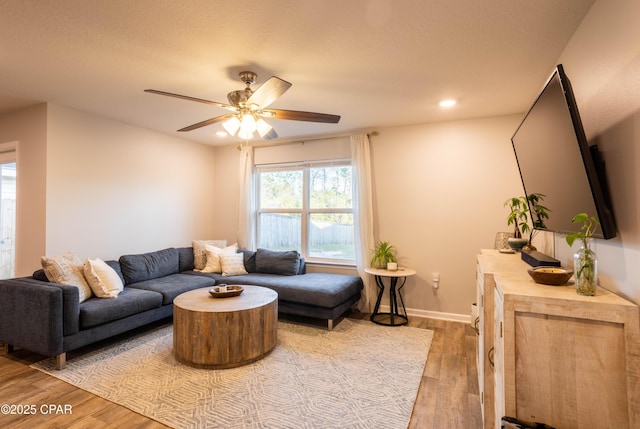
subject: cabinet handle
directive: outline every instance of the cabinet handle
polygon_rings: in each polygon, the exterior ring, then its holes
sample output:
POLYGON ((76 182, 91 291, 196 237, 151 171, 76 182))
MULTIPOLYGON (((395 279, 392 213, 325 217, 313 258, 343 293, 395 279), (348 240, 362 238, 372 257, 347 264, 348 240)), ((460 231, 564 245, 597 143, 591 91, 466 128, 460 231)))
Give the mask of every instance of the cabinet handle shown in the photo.
POLYGON ((494 361, 494 357, 495 349, 493 345, 489 350, 488 353, 488 359, 490 364, 492 368, 495 368, 494 361))
POLYGON ((480 333, 479 328, 480 316, 476 317, 476 318, 474 322, 474 329, 477 335, 481 334, 480 333))

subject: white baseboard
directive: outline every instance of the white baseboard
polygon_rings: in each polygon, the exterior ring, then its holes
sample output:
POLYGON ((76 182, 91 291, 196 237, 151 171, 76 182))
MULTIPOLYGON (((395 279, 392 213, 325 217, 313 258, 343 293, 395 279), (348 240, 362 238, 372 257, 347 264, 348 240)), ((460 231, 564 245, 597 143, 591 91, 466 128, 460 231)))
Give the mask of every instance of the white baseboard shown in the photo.
MULTIPOLYGON (((441 320, 452 321, 471 324, 471 316, 463 314, 451 313, 440 312, 407 308, 407 315, 410 316, 437 319, 441 320)), ((389 306, 381 305, 380 308, 380 312, 389 312, 389 306)))

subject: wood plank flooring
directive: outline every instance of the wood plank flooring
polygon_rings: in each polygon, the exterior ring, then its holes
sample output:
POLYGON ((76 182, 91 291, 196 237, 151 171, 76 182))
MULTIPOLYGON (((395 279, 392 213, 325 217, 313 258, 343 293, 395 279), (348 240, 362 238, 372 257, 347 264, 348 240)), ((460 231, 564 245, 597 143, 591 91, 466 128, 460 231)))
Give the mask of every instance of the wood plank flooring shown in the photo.
MULTIPOLYGON (((41 360, 42 356, 22 350, 18 350, 8 355, 0 355, 0 404, 34 405, 38 408, 35 415, 13 415, 0 413, 0 428, 24 429, 55 428, 142 428, 155 429, 168 427, 155 421, 29 367, 33 363, 41 360), (68 404, 72 406, 71 414, 42 413, 40 407, 48 404, 61 405, 68 404)), ((430 319, 410 317, 409 326, 434 330, 434 336, 409 425, 409 429, 465 429, 482 427, 475 358, 476 338, 475 332, 468 324, 430 319)), ((362 319, 367 318, 368 314, 350 314, 351 318, 362 319)))

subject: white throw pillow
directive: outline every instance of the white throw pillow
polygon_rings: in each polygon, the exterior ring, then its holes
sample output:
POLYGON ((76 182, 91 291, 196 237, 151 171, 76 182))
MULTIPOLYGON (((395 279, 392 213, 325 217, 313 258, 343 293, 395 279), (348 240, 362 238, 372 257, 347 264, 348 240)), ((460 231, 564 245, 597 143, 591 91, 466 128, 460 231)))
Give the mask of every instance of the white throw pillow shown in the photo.
POLYGON ((220 255, 225 254, 235 254, 237 251, 237 242, 232 245, 227 247, 221 248, 209 244, 205 245, 206 262, 205 267, 200 271, 207 273, 221 273, 222 271, 220 260, 220 255))
POLYGON ((235 253, 233 254, 224 254, 220 255, 220 260, 222 272, 222 276, 226 276, 245 275, 249 273, 245 270, 244 262, 244 253, 235 253))
POLYGON ((62 254, 51 257, 42 256, 41 260, 41 264, 48 280, 55 283, 69 285, 78 287, 79 291, 79 302, 83 302, 92 296, 92 291, 84 276, 84 266, 81 260, 75 254, 67 252, 62 254))
POLYGON ((117 298, 118 294, 123 291, 124 286, 122 281, 116 271, 102 260, 97 258, 98 259, 86 259, 84 266, 84 274, 91 289, 96 296, 100 298, 117 298))
POLYGON ((207 244, 215 246, 219 248, 223 248, 227 246, 227 240, 193 240, 192 244, 194 256, 194 270, 201 270, 205 267, 206 263, 206 256, 205 247, 207 244))

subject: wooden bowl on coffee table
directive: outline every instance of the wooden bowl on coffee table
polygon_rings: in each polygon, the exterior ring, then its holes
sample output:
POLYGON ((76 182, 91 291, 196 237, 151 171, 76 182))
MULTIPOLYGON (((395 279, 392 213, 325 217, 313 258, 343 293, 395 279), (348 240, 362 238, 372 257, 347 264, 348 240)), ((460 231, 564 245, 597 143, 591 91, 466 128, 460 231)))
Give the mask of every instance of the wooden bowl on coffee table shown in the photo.
POLYGON ((244 289, 242 286, 236 285, 221 285, 213 287, 209 290, 209 294, 214 298, 224 298, 236 296, 240 295, 244 289), (226 290, 222 291, 221 288, 222 286, 226 286, 226 290))

